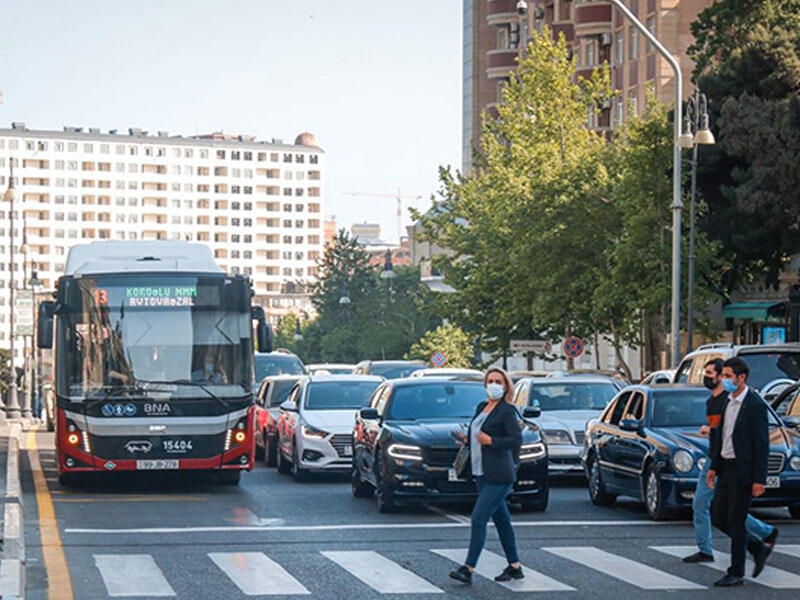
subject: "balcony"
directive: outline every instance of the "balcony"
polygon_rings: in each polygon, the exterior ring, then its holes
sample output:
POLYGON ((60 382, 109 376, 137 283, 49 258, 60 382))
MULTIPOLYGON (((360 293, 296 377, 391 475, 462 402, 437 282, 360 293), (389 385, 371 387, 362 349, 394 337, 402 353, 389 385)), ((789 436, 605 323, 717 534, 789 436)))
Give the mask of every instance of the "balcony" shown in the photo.
POLYGON ((592 3, 588 4, 582 4, 574 7, 573 13, 574 17, 574 32, 576 36, 581 36, 594 35, 611 31, 612 15, 612 9, 611 4, 605 3, 592 3))
POLYGON ((502 25, 519 21, 519 16, 516 9, 516 0, 488 0, 487 5, 487 21, 489 25, 502 25))
POLYGON ((492 79, 502 79, 507 78, 510 72, 516 69, 518 53, 518 49, 496 49, 487 52, 487 76, 492 79))

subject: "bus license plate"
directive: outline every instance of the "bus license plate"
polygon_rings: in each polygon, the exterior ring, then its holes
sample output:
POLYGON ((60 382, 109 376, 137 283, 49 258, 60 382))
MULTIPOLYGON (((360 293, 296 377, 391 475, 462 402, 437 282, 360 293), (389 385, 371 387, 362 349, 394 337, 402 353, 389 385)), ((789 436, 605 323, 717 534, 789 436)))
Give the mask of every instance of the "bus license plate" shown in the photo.
POLYGON ((161 460, 136 460, 136 466, 137 470, 160 470, 179 469, 179 460, 173 460, 163 459, 161 460))
POLYGON ((780 486, 780 477, 778 476, 768 476, 767 479, 766 484, 766 488, 779 488, 780 486))

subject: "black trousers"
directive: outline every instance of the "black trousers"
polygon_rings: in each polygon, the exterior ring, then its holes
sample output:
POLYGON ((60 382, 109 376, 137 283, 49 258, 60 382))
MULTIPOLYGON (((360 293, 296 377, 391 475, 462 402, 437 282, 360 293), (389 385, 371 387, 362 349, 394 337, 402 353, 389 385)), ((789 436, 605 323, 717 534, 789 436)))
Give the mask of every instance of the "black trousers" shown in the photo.
POLYGON ((748 542, 745 524, 751 501, 752 486, 741 483, 736 466, 735 461, 723 459, 721 464, 713 500, 712 511, 713 524, 731 538, 731 564, 727 573, 743 578, 745 571, 746 549, 754 554, 760 551, 760 546, 764 544, 759 539, 748 542))

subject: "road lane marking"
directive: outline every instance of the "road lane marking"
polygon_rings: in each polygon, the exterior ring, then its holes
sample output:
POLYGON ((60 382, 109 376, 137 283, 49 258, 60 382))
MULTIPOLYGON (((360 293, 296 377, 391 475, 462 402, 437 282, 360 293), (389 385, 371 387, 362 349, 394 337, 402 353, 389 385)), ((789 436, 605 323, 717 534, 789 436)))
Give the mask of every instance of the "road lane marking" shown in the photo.
POLYGON ((94 558, 96 566, 100 572, 108 593, 112 597, 126 596, 131 597, 150 596, 163 597, 177 595, 167 581, 163 573, 149 554, 116 554, 112 555, 96 554, 94 558))
MULTIPOLYGON (((745 569, 745 579, 775 589, 795 589, 800 588, 800 576, 766 565, 759 577, 755 579, 746 574, 751 573, 754 565, 748 558, 745 569)), ((651 549, 676 557, 683 557, 697 550, 696 546, 650 546, 651 549)), ((697 563, 718 571, 726 572, 730 563, 730 555, 726 553, 715 550, 715 558, 714 562, 697 563)))
MULTIPOLYGON (((499 585, 516 592, 576 591, 575 589, 534 570, 523 564, 525 579, 497 583, 499 585)), ((474 571, 482 577, 492 579, 503 571, 508 564, 504 557, 492 552, 483 550, 474 571)), ((432 549, 431 552, 446 558, 460 565, 462 564, 467 554, 467 549, 432 549)))
POLYGON ((446 512, 438 507, 428 504, 424 504, 424 507, 434 513, 450 520, 460 523, 470 523, 471 521, 469 517, 463 516, 458 514, 446 512))
POLYGON ((692 589, 706 589, 703 586, 635 561, 605 551, 595 547, 549 547, 542 550, 577 563, 642 589, 653 590, 692 589))
POLYGON ((237 586, 245 595, 306 595, 311 594, 302 584, 280 565, 269 558, 264 553, 254 552, 242 553, 208 553, 209 557, 237 586))
POLYGON ((37 425, 28 433, 26 445, 34 483, 39 522, 39 527, 43 558, 48 577, 48 589, 47 594, 48 600, 73 600, 73 591, 71 579, 54 510, 53 502, 48 489, 40 463, 36 440, 37 425))
MULTIPOLYGON (((107 534, 111 535, 126 534, 164 534, 187 533, 240 532, 288 532, 297 531, 302 532, 323 531, 360 530, 428 529, 459 528, 470 528, 470 522, 434 523, 367 523, 312 525, 250 526, 220 526, 137 528, 65 528, 65 534, 107 534)), ((567 527, 608 527, 657 526, 661 527, 674 526, 686 526, 691 523, 684 521, 632 521, 533 521, 513 522, 514 528, 567 527)), ((490 528, 495 525, 489 523, 490 528)))
POLYGON ((774 548, 774 552, 776 552, 788 555, 795 557, 800 558, 800 544, 796 545, 786 544, 777 544, 774 548))
POLYGON ((443 593, 443 591, 402 566, 373 551, 322 551, 322 555, 336 563, 364 583, 380 593, 387 594, 420 594, 443 593))
POLYGON ((57 502, 90 503, 98 503, 111 502, 115 503, 122 502, 140 502, 144 503, 151 502, 170 502, 174 501, 187 502, 205 502, 207 498, 188 496, 111 496, 102 498, 92 497, 76 497, 71 495, 67 497, 58 497, 53 500, 57 502))

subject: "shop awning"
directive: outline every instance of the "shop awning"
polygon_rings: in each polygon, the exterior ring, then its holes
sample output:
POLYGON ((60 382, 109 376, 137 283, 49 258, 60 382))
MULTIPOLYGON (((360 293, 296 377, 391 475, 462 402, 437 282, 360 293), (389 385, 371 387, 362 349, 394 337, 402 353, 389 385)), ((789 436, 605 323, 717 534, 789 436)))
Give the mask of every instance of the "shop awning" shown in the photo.
POLYGON ((767 321, 771 318, 780 317, 780 315, 770 314, 771 309, 782 306, 783 302, 736 302, 723 307, 723 315, 725 318, 738 319, 745 319, 755 321, 767 321))

